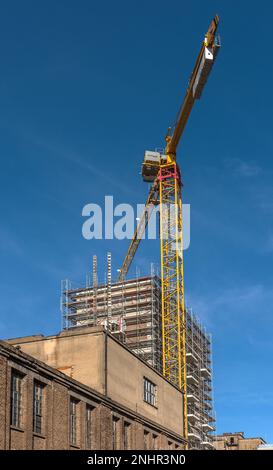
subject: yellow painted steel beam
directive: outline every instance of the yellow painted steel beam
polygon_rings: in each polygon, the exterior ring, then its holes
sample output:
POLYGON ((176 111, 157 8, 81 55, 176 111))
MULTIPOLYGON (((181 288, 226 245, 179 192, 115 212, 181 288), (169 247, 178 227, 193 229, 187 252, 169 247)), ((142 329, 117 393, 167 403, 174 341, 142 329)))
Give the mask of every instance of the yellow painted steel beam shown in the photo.
POLYGON ((188 87, 182 104, 178 114, 174 129, 170 136, 171 128, 169 128, 168 133, 166 137, 166 153, 168 156, 170 162, 175 160, 177 148, 195 102, 195 97, 193 92, 195 80, 196 80, 205 49, 206 47, 211 48, 214 53, 217 48, 214 42, 219 22, 219 18, 217 14, 213 19, 210 25, 203 41, 194 67, 190 78, 188 87))

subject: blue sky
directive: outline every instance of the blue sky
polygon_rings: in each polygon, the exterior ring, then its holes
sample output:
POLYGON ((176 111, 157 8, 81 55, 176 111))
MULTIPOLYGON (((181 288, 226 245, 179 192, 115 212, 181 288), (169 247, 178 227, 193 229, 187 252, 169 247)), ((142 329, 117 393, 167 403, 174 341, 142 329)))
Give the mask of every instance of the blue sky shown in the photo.
MULTIPOLYGON (((148 190, 139 173, 144 151, 163 146, 165 132, 175 117, 204 34, 215 12, 221 16, 222 48, 201 100, 194 109, 181 144, 178 157, 183 173, 183 201, 191 205, 191 245, 185 256, 185 278, 186 300, 213 335, 215 401, 217 416, 217 431, 244 431, 249 435, 260 435, 273 442, 272 306, 273 302, 273 176, 272 89, 273 69, 271 44, 273 40, 272 20, 273 8, 271 1, 253 2, 227 0, 220 2, 168 0, 99 2, 67 0, 46 2, 10 0, 1 4, 0 33, 0 100, 1 214, 0 237, 1 302, 0 337, 5 338, 35 333, 51 334, 60 331, 60 280, 69 277, 76 285, 84 283, 86 273, 90 271, 93 253, 98 255, 100 278, 104 278, 106 251, 112 251, 114 271, 120 266, 127 247, 127 241, 86 241, 81 237, 82 207, 89 202, 102 204, 105 194, 113 195, 115 203, 126 202, 133 204, 144 202, 148 190)), ((141 247, 131 273, 138 267, 143 275, 149 271, 150 261, 158 262, 158 243, 147 241, 141 247)))

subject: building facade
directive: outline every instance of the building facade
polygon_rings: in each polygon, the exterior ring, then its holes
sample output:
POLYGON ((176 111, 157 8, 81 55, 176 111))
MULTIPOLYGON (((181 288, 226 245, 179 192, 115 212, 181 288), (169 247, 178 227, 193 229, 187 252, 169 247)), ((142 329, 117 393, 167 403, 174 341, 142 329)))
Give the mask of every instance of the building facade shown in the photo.
POLYGON ((0 341, 0 449, 168 449, 184 449, 185 443, 182 434, 182 393, 102 328, 84 328, 50 337, 37 336, 12 340, 13 345, 0 341))
MULTIPOLYGON (((97 275, 93 275, 93 285, 82 288, 73 288, 69 281, 63 282, 62 291, 62 309, 63 329, 67 330, 86 325, 98 325, 102 324, 109 329, 135 353, 158 371, 162 372, 162 357, 161 298, 161 287, 160 278, 154 275, 132 279, 121 282, 109 282, 99 286, 95 280, 97 275)), ((213 449, 213 434, 215 430, 215 417, 213 400, 211 339, 195 315, 186 310, 186 341, 188 421, 188 432, 190 448, 195 449, 213 449)), ((112 279, 109 274, 108 279, 112 279)))
POLYGON ((258 448, 265 445, 266 443, 264 439, 260 437, 245 437, 243 432, 236 432, 234 433, 224 433, 220 435, 215 436, 214 442, 214 446, 216 450, 258 450, 258 448))

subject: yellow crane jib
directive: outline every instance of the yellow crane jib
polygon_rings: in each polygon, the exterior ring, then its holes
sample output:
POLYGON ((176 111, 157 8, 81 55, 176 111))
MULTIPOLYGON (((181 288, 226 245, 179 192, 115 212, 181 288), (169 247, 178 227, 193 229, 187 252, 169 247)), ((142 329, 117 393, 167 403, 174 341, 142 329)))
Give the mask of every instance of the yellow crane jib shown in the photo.
POLYGON ((220 37, 216 35, 219 19, 217 15, 212 21, 206 34, 203 42, 190 78, 189 83, 184 100, 178 114, 178 116, 173 133, 171 135, 171 128, 169 128, 166 138, 166 148, 165 152, 169 157, 170 161, 175 159, 177 148, 196 99, 200 99, 203 90, 209 74, 216 59, 220 46, 220 37))

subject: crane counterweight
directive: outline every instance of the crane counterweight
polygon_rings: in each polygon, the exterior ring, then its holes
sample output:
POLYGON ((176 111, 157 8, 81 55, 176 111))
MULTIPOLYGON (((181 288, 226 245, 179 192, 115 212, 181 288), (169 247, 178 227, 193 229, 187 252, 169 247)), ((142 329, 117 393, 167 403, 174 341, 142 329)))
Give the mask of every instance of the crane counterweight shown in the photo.
POLYGON ((157 178, 160 166, 160 165, 168 163, 167 162, 167 156, 159 153, 160 152, 149 151, 145 151, 143 164, 142 165, 142 173, 143 181, 148 182, 152 182, 157 178))

